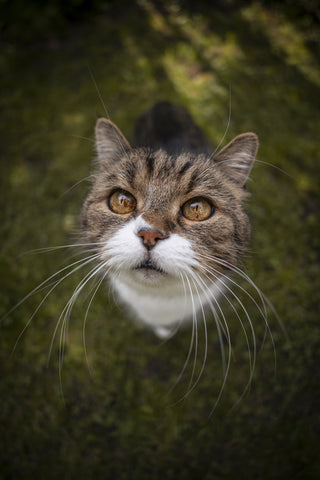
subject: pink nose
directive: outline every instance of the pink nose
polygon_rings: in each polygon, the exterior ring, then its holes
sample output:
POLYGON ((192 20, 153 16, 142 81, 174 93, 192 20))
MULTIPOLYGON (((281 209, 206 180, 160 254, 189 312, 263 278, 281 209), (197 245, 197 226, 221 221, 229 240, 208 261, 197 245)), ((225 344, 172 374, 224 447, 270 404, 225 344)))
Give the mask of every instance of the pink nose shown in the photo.
POLYGON ((155 246, 157 241, 166 238, 161 232, 153 230, 142 230, 138 232, 138 236, 142 238, 145 247, 149 250, 150 250, 155 246))

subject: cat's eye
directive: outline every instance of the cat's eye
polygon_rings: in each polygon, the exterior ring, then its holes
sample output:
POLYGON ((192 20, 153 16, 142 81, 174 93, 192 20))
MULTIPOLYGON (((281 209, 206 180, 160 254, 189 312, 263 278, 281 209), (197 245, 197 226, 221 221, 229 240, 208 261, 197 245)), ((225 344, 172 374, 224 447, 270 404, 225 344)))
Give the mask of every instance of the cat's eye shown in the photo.
POLYGON ((206 199, 202 197, 196 197, 189 200, 182 206, 181 211, 184 217, 192 221, 203 221, 208 219, 214 213, 214 208, 212 204, 206 199))
POLYGON ((136 199, 130 193, 123 190, 117 190, 112 193, 108 199, 108 205, 111 211, 118 214, 126 214, 130 213, 135 209, 136 205, 136 199))

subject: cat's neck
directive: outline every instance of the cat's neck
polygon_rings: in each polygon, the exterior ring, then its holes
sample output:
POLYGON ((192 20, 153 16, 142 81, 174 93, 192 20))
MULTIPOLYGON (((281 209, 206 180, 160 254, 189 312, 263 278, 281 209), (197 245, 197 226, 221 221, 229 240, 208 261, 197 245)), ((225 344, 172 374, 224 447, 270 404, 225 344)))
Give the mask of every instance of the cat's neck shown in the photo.
POLYGON ((189 320, 192 321, 193 315, 197 315, 198 319, 202 314, 201 309, 201 305, 208 303, 208 297, 214 303, 217 298, 221 295, 221 286, 217 286, 217 282, 213 283, 204 291, 177 281, 158 286, 143 286, 142 289, 140 284, 128 282, 126 278, 120 278, 117 276, 111 276, 111 282, 113 287, 121 300, 129 306, 138 319, 151 327, 171 327, 189 320))

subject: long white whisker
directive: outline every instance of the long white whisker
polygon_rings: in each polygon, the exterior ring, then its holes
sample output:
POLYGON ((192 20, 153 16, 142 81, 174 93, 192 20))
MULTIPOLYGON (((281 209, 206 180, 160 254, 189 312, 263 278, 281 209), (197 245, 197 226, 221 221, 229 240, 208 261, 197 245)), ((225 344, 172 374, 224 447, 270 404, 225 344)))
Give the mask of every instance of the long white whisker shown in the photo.
POLYGON ((271 336, 271 332, 268 327, 267 316, 268 318, 267 312, 266 303, 272 303, 265 296, 248 275, 240 269, 234 265, 226 261, 214 256, 210 256, 198 254, 200 257, 212 260, 216 263, 226 267, 227 268, 238 275, 249 283, 254 289, 258 295, 263 307, 264 312, 263 313, 260 307, 256 301, 249 292, 236 282, 230 277, 218 271, 219 274, 238 287, 242 291, 247 295, 254 304, 263 318, 265 322, 271 336))
POLYGON ((212 296, 214 301, 218 308, 224 324, 225 326, 225 330, 227 337, 228 351, 228 355, 226 365, 225 372, 220 390, 216 400, 209 414, 209 418, 213 414, 219 403, 225 388, 230 369, 231 363, 232 347, 230 333, 226 319, 224 314, 218 301, 216 297, 212 291, 210 291, 211 296, 212 296))
POLYGON ((94 177, 93 175, 88 175, 90 176, 85 177, 82 179, 73 184, 72 186, 67 189, 60 195, 59 199, 63 198, 63 197, 69 193, 80 184, 94 177))
POLYGON ((232 104, 231 99, 231 84, 229 87, 229 103, 228 116, 226 128, 224 133, 218 145, 214 151, 211 155, 211 159, 214 156, 219 149, 225 138, 229 129, 231 120, 231 109, 232 111, 231 104, 232 104))
POLYGON ((244 279, 254 288, 258 295, 266 312, 265 302, 264 301, 261 290, 260 290, 249 276, 243 271, 238 267, 223 259, 215 256, 201 255, 204 258, 208 258, 206 259, 212 260, 218 264, 219 264, 226 267, 232 271, 239 274, 239 276, 240 276, 244 279))
MULTIPOLYGON (((110 121, 110 116, 107 109, 104 101, 101 94, 100 90, 94 77, 93 73, 91 69, 88 64, 88 69, 92 80, 104 110, 107 117, 110 121)), ((123 155, 125 155, 129 160, 129 155, 121 141, 117 141, 117 142, 119 146, 122 151, 123 155)))
POLYGON ((90 280, 92 278, 107 264, 107 261, 100 265, 92 269, 77 286, 72 296, 65 306, 58 320, 52 339, 49 352, 48 359, 48 363, 50 358, 52 350, 54 340, 57 330, 62 318, 63 318, 62 324, 60 332, 60 336, 59 361, 59 379, 61 392, 63 397, 62 374, 62 367, 64 358, 64 354, 66 338, 68 330, 68 326, 71 313, 75 302, 79 295, 81 291, 90 280))
MULTIPOLYGON (((56 336, 57 331, 61 321, 62 317, 66 314, 69 303, 71 299, 69 299, 67 303, 65 305, 61 313, 57 322, 51 339, 48 355, 47 363, 49 363, 52 351, 54 340, 56 336)), ((97 268, 97 266, 93 266, 95 267, 88 272, 85 276, 78 284, 75 290, 73 291, 75 292, 79 286, 91 273, 93 271, 97 268)))
POLYGON ((54 340, 61 321, 63 317, 63 324, 65 322, 71 312, 73 306, 76 299, 83 288, 87 282, 107 264, 107 261, 102 264, 97 266, 96 266, 87 273, 83 279, 79 282, 72 295, 64 307, 60 315, 53 333, 49 350, 48 357, 48 364, 50 359, 52 351, 54 340))
POLYGON ((81 259, 75 262, 64 267, 49 277, 36 287, 24 297, 13 307, 1 318, 1 322, 4 320, 20 306, 26 301, 33 295, 40 291, 42 287, 46 287, 50 280, 60 274, 60 273, 89 258, 92 258, 97 254, 81 259))
POLYGON ((73 134, 72 134, 69 136, 75 138, 85 140, 89 142, 94 144, 94 140, 92 138, 79 135, 73 134))
MULTIPOLYGON (((17 346, 21 338, 31 323, 33 319, 41 307, 52 292, 57 286, 63 282, 66 278, 74 273, 78 270, 94 260, 99 256, 97 255, 93 255, 84 260, 82 259, 79 261, 73 263, 72 266, 81 262, 84 262, 73 269, 61 278, 54 282, 53 286, 41 301, 33 313, 20 333, 14 345, 12 350, 11 355, 15 352, 17 346)), ((43 285, 58 274, 70 267, 70 265, 62 269, 58 272, 50 277, 46 281, 41 284, 17 304, 11 311, 12 312, 14 310, 32 295, 37 292, 38 292, 42 285, 43 285)), ((9 311, 8 315, 11 313, 9 311)))
POLYGON ((70 248, 87 246, 90 247, 96 246, 100 246, 104 245, 104 242, 99 242, 95 243, 79 243, 63 245, 53 246, 30 250, 22 253, 19 255, 22 256, 37 253, 44 253, 53 251, 61 249, 65 249, 70 248))
MULTIPOLYGON (((255 335, 252 322, 246 310, 241 302, 239 302, 239 298, 235 295, 234 291, 229 288, 221 278, 222 277, 233 284, 247 295, 256 307, 263 319, 265 324, 265 332, 259 352, 261 351, 265 342, 267 331, 269 334, 273 349, 275 367, 275 373, 276 371, 277 363, 276 348, 273 336, 268 322, 266 304, 273 313, 281 326, 282 322, 270 301, 244 272, 230 263, 220 259, 203 255, 199 255, 205 258, 212 260, 219 264, 226 265, 232 271, 240 275, 240 277, 245 279, 254 289, 257 292, 263 306, 263 311, 249 292, 231 278, 225 275, 212 267, 206 267, 211 269, 211 273, 218 274, 219 278, 219 282, 223 284, 231 293, 236 299, 241 306, 247 317, 252 334, 252 337, 254 341, 254 356, 249 381, 240 398, 233 407, 234 408, 239 402, 250 386, 254 369, 254 365, 256 362, 257 353, 256 355, 255 335)), ((251 357, 251 353, 249 347, 245 329, 239 316, 227 297, 225 296, 236 314, 241 324, 242 328, 245 333, 249 356, 251 357)), ((215 274, 215 278, 217 278, 215 274)))
POLYGON ((87 65, 87 67, 88 69, 93 83, 99 98, 104 110, 107 117, 110 121, 110 117, 107 109, 102 96, 100 92, 100 90, 95 79, 92 71, 89 65, 87 65))
MULTIPOLYGON (((247 346, 249 359, 250 371, 249 379, 243 393, 240 398, 242 398, 251 385, 255 368, 256 360, 256 343, 255 334, 251 320, 249 315, 247 311, 242 303, 235 293, 229 288, 225 282, 224 282, 211 272, 211 276, 212 274, 216 280, 216 285, 220 292, 223 296, 228 302, 230 304, 238 319, 244 334, 247 346), (250 348, 250 344, 248 336, 245 327, 241 318, 229 299, 225 294, 222 289, 217 284, 218 282, 222 284, 224 288, 226 288, 236 299, 238 301, 246 316, 251 330, 252 339, 253 343, 253 357, 252 357, 250 348)), ((206 275, 206 276, 210 281, 210 277, 206 275)))
MULTIPOLYGON (((253 326, 249 315, 246 309, 243 304, 239 298, 231 288, 218 276, 220 272, 212 267, 206 267, 205 271, 209 273, 214 277, 216 281, 216 285, 222 295, 226 298, 228 302, 231 306, 236 314, 240 322, 246 337, 246 341, 249 349, 250 344, 242 321, 239 315, 229 299, 224 293, 222 288, 220 289, 217 283, 221 283, 222 286, 230 292, 232 296, 236 299, 244 312, 247 318, 250 325, 253 338, 253 343, 255 347, 255 336, 253 326)), ((205 275, 210 281, 212 279, 207 275, 205 275)), ((249 357, 250 355, 250 348, 249 350, 249 357)), ((256 347, 253 349, 256 350, 256 347)))
POLYGON ((230 277, 221 273, 216 271, 217 273, 230 281, 246 294, 257 308, 263 319, 265 324, 265 330, 264 339, 261 346, 260 351, 263 347, 266 335, 266 332, 268 332, 270 337, 273 349, 274 355, 275 369, 276 371, 276 348, 273 336, 268 322, 268 318, 266 304, 267 303, 270 309, 276 317, 281 328, 287 338, 286 332, 281 320, 278 315, 273 306, 266 296, 261 291, 247 274, 237 267, 226 261, 212 256, 203 255, 199 254, 199 256, 212 260, 216 263, 225 266, 233 272, 237 274, 242 278, 246 280, 254 289, 258 295, 262 305, 264 311, 262 311, 260 307, 250 293, 230 277))
POLYGON ((85 334, 86 332, 86 326, 88 314, 93 300, 105 278, 109 271, 109 268, 103 275, 95 289, 93 293, 87 308, 84 319, 83 326, 82 334, 83 338, 83 343, 86 362, 90 374, 92 377, 92 372, 90 367, 90 363, 89 363, 87 350, 85 334))
POLYGON ((185 394, 183 398, 187 398, 185 397, 188 396, 190 387, 192 384, 195 372, 197 359, 198 347, 198 326, 197 313, 195 308, 195 304, 193 295, 191 285, 190 285, 188 277, 186 277, 189 287, 191 296, 193 311, 193 324, 195 328, 195 341, 194 358, 192 371, 190 379, 188 388, 188 392, 185 394))
POLYGON ((197 295, 199 299, 202 316, 203 319, 205 348, 201 367, 198 375, 195 381, 192 386, 192 381, 191 381, 194 375, 194 371, 193 370, 193 375, 191 379, 189 384, 188 391, 184 396, 185 399, 191 392, 192 392, 199 382, 202 376, 205 366, 207 358, 208 345, 207 330, 205 314, 202 303, 198 288, 197 287, 196 283, 198 283, 195 275, 191 276, 191 280, 196 290, 197 295))
MULTIPOLYGON (((201 283, 204 288, 202 290, 206 298, 206 302, 207 302, 213 315, 215 322, 217 330, 220 349, 221 354, 222 364, 223 376, 226 372, 226 365, 225 352, 223 340, 223 334, 227 340, 228 335, 221 322, 218 314, 211 300, 210 295, 208 295, 208 292, 212 293, 207 285, 203 281, 198 275, 197 277, 197 284, 201 283)), ((226 328, 228 328, 227 326, 226 324, 226 328)))
POLYGON ((271 163, 257 159, 255 159, 255 163, 259 163, 273 168, 277 170, 288 177, 292 179, 294 178, 294 177, 284 170, 277 166, 271 163))
POLYGON ((229 373, 231 362, 232 347, 231 342, 230 334, 226 319, 223 312, 217 299, 211 290, 206 285, 200 277, 201 276, 197 276, 198 281, 205 287, 203 291, 209 304, 215 319, 219 336, 220 346, 223 358, 223 367, 224 375, 223 380, 218 397, 209 415, 210 417, 216 408, 222 396, 226 383, 229 373), (217 313, 211 301, 210 296, 212 296, 219 310, 224 322, 226 330, 225 331, 225 335, 227 339, 228 345, 228 356, 227 363, 225 363, 225 353, 222 341, 221 332, 220 327, 221 329, 220 321, 217 317, 217 313), (209 292, 209 297, 207 292, 209 292))
MULTIPOLYGON (((195 332, 195 327, 196 315, 193 297, 191 288, 190 283, 188 280, 187 276, 185 276, 186 281, 187 281, 191 299, 193 308, 193 313, 192 330, 190 343, 187 356, 183 366, 176 380, 171 388, 169 389, 168 393, 169 395, 180 381, 186 369, 190 359, 193 348, 195 332)), ((181 399, 172 404, 174 405, 178 404, 181 400, 181 399)), ((181 279, 184 276, 181 272, 181 279)))

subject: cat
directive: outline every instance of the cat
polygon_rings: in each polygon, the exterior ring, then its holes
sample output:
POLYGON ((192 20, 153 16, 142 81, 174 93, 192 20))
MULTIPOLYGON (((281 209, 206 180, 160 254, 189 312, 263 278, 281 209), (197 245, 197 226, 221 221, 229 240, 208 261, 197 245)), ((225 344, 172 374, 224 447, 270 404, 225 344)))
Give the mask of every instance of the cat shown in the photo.
MULTIPOLYGON (((221 150, 213 154, 209 141, 184 107, 165 102, 159 102, 138 119, 134 131, 132 146, 114 123, 107 118, 99 118, 95 128, 97 159, 97 169, 93 176, 92 186, 83 204, 81 214, 82 243, 91 245, 98 260, 98 267, 94 273, 102 272, 109 280, 120 301, 127 306, 133 318, 162 338, 167 338, 174 334, 181 325, 194 324, 208 307, 216 318, 220 310, 219 301, 230 288, 230 273, 240 271, 238 266, 250 243, 250 222, 243 205, 248 195, 246 184, 258 150, 258 136, 254 133, 245 133, 237 136, 221 150)), ((224 331, 224 325, 216 319, 217 328, 224 331)))

